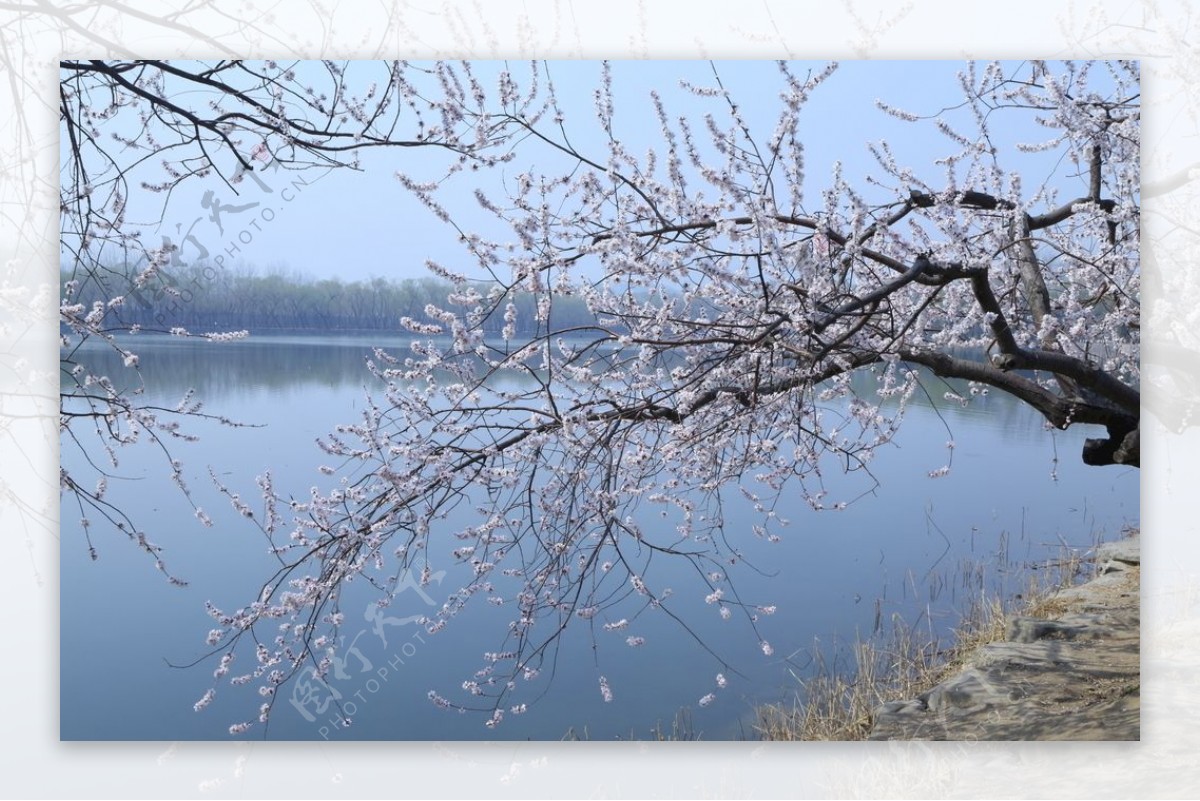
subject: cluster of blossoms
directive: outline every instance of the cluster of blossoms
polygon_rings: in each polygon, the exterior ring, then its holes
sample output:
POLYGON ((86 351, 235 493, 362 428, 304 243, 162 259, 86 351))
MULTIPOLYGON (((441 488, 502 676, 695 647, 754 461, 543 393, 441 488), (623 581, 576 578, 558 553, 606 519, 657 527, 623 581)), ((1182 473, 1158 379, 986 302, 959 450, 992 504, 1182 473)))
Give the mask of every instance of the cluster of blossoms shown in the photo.
MULTIPOLYGON (((964 103, 933 122, 948 152, 929 170, 902 165, 886 142, 871 147, 879 169, 870 184, 855 188, 835 163, 821 197, 808 197, 799 112, 835 68, 800 77, 782 63, 780 113, 764 131, 720 83, 682 87, 720 113, 673 118, 659 94, 652 96, 660 141, 637 153, 624 142, 611 65, 603 64, 592 110, 604 134, 600 153, 582 152, 565 134, 563 100, 536 64, 524 84, 505 68, 488 80, 472 65, 390 66, 368 86, 332 92, 299 83, 305 71, 274 64, 230 67, 264 94, 245 124, 252 159, 287 150, 326 155, 334 137, 365 145, 396 144, 393 130, 410 130, 405 145, 431 145, 450 156, 442 176, 397 174, 397 181, 439 221, 456 226, 461 196, 491 216, 480 232, 461 231, 461 266, 427 265, 454 288, 448 299, 399 320, 411 340, 405 351, 376 350, 367 364, 373 384, 359 416, 320 440, 332 486, 294 493, 260 479, 261 507, 222 487, 235 510, 263 532, 282 567, 251 602, 231 614, 210 610, 218 626, 207 639, 216 654, 253 651, 254 666, 223 681, 257 684, 263 698, 307 668, 320 680, 339 665, 340 589, 361 576, 387 600, 403 586, 430 589, 434 564, 449 564, 447 590, 418 622, 427 635, 443 633, 479 597, 508 619, 478 669, 428 697, 438 707, 484 712, 489 728, 527 707, 517 699, 567 625, 623 635, 628 646, 655 648, 629 624, 701 598, 724 619, 743 618, 764 658, 775 654, 760 628, 776 606, 739 597, 727 575, 752 549, 774 547, 789 526, 775 505, 788 492, 816 513, 846 508, 827 486, 832 469, 869 471, 876 452, 892 443, 909 403, 928 394, 928 374, 973 382, 943 393, 954 404, 981 403, 988 385, 1032 402, 1055 425, 1103 422, 1115 430, 1136 418, 1139 340, 1137 65, 1112 64, 1102 90, 1089 88, 1088 68, 1031 63, 1020 80, 998 65, 963 70, 964 103), (1018 150, 1019 157, 1054 154, 1076 166, 1081 185, 1023 188, 1020 168, 1006 165, 989 144, 1004 139, 997 119, 1033 107, 1047 139, 1018 150), (695 584, 676 595, 654 566, 660 556, 692 562, 695 584), (594 322, 570 329, 556 324, 555 304, 568 297, 583 303, 594 322), (735 505, 756 517, 746 532, 732 532, 727 509, 735 505), (340 123, 336 131, 310 123, 313 114, 340 123)), ((174 432, 100 376, 69 370, 107 439, 122 442, 174 432)), ((69 284, 59 310, 68 338, 97 337, 125 301, 81 302, 69 284)), ((76 199, 110 192, 110 217, 120 219, 125 199, 104 187, 75 187, 76 199)), ((146 287, 171 259, 154 252, 135 284, 146 287)), ((168 168, 168 189, 194 175, 179 161, 168 168)), ((883 104, 882 111, 914 126, 924 118, 883 104)), ((341 87, 349 67, 329 62, 322 68, 341 87)), ((231 120, 244 94, 217 104, 231 120)), ((139 369, 136 353, 120 351, 126 369, 139 369)), ((599 676, 601 698, 611 702, 614 690, 599 676)), ((199 335, 217 341, 238 339, 236 332, 199 335)), ((157 545, 137 539, 160 565, 157 545)), ((202 144, 222 145, 220 130, 202 144)))

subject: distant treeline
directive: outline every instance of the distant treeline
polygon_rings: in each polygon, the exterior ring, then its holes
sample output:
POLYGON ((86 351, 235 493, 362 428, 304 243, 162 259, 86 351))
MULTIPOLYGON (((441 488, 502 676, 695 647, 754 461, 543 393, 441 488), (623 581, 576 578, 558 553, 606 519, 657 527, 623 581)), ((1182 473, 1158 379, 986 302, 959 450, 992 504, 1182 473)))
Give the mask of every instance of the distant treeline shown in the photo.
MULTIPOLYGON (((279 331, 400 331, 402 317, 430 323, 424 309, 429 305, 465 314, 468 308, 448 301, 456 289, 450 282, 434 278, 396 280, 383 278, 349 281, 334 278, 316 279, 274 272, 263 275, 247 269, 220 269, 206 264, 168 265, 140 289, 133 286, 133 271, 111 266, 98 274, 76 275, 66 268, 61 271, 61 288, 65 298, 68 281, 75 281, 70 298, 89 307, 121 295, 125 300, 108 314, 110 325, 139 325, 145 329, 168 329, 182 327, 193 333, 241 330, 256 332, 279 331)), ((535 297, 524 292, 511 295, 483 322, 486 333, 499 336, 504 326, 505 305, 511 300, 517 308, 516 335, 527 336, 537 332, 535 297)), ((550 325, 555 329, 594 324, 594 319, 582 298, 563 295, 555 298, 550 308, 550 325)), ((473 286, 486 299, 490 286, 482 283, 473 286)))

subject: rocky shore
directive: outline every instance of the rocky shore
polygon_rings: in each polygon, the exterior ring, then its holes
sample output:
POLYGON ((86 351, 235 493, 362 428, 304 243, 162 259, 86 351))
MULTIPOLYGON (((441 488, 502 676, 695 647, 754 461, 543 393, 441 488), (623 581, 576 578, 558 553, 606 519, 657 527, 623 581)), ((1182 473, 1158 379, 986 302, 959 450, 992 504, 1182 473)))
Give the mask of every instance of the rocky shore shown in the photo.
POLYGON ((1007 640, 982 646, 960 672, 915 699, 888 703, 876 710, 869 740, 1140 740, 1140 538, 1136 536, 1101 545, 1096 554, 1097 575, 1086 583, 1063 590, 1038 604, 1037 616, 1016 617, 1009 624, 1007 640))

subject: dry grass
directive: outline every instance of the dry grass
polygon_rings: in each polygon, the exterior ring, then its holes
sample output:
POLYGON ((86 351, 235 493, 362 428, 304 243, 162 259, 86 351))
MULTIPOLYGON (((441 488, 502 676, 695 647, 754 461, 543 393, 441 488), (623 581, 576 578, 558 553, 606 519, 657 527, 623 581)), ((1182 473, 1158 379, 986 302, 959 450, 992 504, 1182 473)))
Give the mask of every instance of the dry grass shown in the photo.
MULTIPOLYGON (((818 668, 814 677, 807 679, 796 677, 802 688, 792 702, 757 707, 753 734, 762 740, 809 740, 842 741, 864 740, 870 733, 875 709, 886 702, 916 698, 963 668, 980 646, 1005 639, 1011 618, 1018 616, 1050 618, 1065 612, 1065 603, 1055 597, 1058 590, 1075 584, 1092 564, 1079 550, 1064 547, 1061 558, 1033 566, 1026 591, 1007 603, 997 597, 982 597, 972 605, 957 628, 949 645, 943 645, 930 635, 903 624, 898 618, 892 620, 893 632, 886 642, 859 641, 852 649, 854 671, 830 669, 819 652, 813 655, 818 668)), ((669 726, 660 723, 649 732, 651 740, 700 740, 703 734, 694 729, 689 709, 681 709, 669 726)), ((581 733, 571 728, 563 740, 590 740, 586 726, 581 733)), ((631 731, 629 740, 644 739, 631 731)), ((1126 536, 1138 533, 1134 530, 1125 532, 1126 536)), ((1122 685, 1120 692, 1131 692, 1122 685)))
POLYGON ((1062 610, 1053 593, 1074 583, 1087 566, 1078 551, 1064 550, 1063 558, 1040 566, 1033 574, 1027 591, 1006 605, 1000 598, 983 598, 974 604, 958 627, 951 642, 946 648, 926 634, 893 619, 893 633, 886 642, 859 641, 852 649, 854 671, 828 670, 816 653, 818 668, 813 678, 799 679, 801 688, 793 702, 762 706, 756 710, 755 732, 762 740, 816 740, 841 741, 866 739, 871 730, 874 709, 885 702, 917 698, 962 668, 982 644, 1004 640, 1012 616, 1050 617, 1062 610))
MULTIPOLYGON (((685 707, 677 711, 675 716, 669 724, 665 724, 660 720, 649 732, 649 736, 645 737, 632 730, 626 737, 617 736, 617 740, 641 741, 645 740, 656 741, 690 741, 703 739, 702 732, 694 727, 692 713, 689 708, 685 707)), ((572 726, 561 739, 565 741, 588 741, 592 740, 589 729, 585 726, 580 732, 572 726)))

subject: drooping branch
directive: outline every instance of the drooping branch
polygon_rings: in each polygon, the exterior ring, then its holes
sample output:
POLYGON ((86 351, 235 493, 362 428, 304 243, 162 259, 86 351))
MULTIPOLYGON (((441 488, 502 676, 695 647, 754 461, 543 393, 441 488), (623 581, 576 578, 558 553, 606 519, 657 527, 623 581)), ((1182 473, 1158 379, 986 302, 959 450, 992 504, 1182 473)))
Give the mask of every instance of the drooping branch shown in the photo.
MULTIPOLYGON (((635 158, 622 142, 607 84, 597 95, 598 151, 585 153, 567 137, 558 98, 533 91, 523 100, 505 73, 492 97, 469 72, 430 68, 431 91, 419 91, 391 64, 385 91, 365 106, 347 102, 355 87, 335 64, 333 98, 312 99, 285 70, 224 61, 195 69, 162 61, 64 66, 62 109, 73 160, 100 146, 83 121, 88 104, 120 98, 113 114, 144 111, 149 153, 167 164, 166 190, 221 163, 251 166, 259 143, 237 141, 241 134, 261 137, 290 159, 351 167, 343 155, 360 148, 427 146, 450 158, 443 181, 416 180, 401 169, 401 184, 463 239, 467 260, 488 283, 474 283, 464 267, 444 271, 455 291, 402 318, 413 342, 402 357, 378 351, 369 367, 376 382, 360 418, 319 443, 347 479, 297 496, 260 484, 273 523, 254 517, 280 564, 248 606, 229 615, 218 612, 213 656, 263 644, 254 678, 271 698, 285 680, 325 677, 338 642, 340 588, 361 576, 387 604, 405 581, 424 587, 435 565, 452 565, 462 584, 417 624, 435 634, 477 597, 511 615, 482 668, 462 684, 462 701, 429 696, 438 706, 490 711, 493 725, 575 619, 604 621, 602 631, 623 629, 618 610, 659 611, 687 627, 649 568, 659 558, 690 561, 702 599, 724 618, 742 612, 752 632, 762 608, 738 598, 727 565, 745 560, 723 510, 731 495, 746 498, 760 519, 751 531, 769 541, 778 524, 771 505, 785 494, 824 511, 828 461, 863 468, 891 439, 925 371, 1005 391, 1062 429, 1080 423, 1107 427, 1109 438, 1084 445, 1085 462, 1138 464, 1137 329, 1117 319, 1137 316, 1137 236, 1112 237, 1114 221, 1137 207, 1136 196, 1105 199, 1101 191, 1136 193, 1137 168, 1129 120, 1065 134, 1050 145, 1057 160, 1089 165, 1086 180, 1050 175, 1028 192, 1028 176, 993 147, 992 118, 1036 110, 1048 128, 1082 126, 1073 93, 1050 92, 1039 77, 976 116, 969 136, 937 121, 952 143, 934 179, 879 155, 884 174, 865 187, 850 186, 839 168, 816 206, 804 196, 809 173, 795 120, 814 83, 788 78, 776 131, 765 137, 720 83, 711 93, 728 125, 706 115, 701 126, 658 112, 665 148, 635 158), (460 214, 462 196, 441 201, 477 173, 495 178, 468 185, 488 223, 460 214), (562 297, 577 299, 591 319, 565 326, 554 310, 562 297), (164 87, 187 85, 214 102, 193 106, 164 87), (646 508, 667 510, 668 525, 642 525, 646 508), (939 181, 972 187, 935 192, 939 181)), ((84 166, 78 165, 63 197, 76 233, 97 222, 84 166)), ((78 336, 108 336, 103 320, 117 309, 71 301, 62 313, 78 336)), ((103 169, 118 186, 132 168, 115 150, 103 169)), ((63 422, 101 419, 100 405, 63 422)), ((97 214, 119 219, 117 197, 97 214)), ((99 389, 79 396, 98 405, 107 396, 99 389)), ((969 88, 968 106, 990 89, 969 88)))

